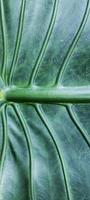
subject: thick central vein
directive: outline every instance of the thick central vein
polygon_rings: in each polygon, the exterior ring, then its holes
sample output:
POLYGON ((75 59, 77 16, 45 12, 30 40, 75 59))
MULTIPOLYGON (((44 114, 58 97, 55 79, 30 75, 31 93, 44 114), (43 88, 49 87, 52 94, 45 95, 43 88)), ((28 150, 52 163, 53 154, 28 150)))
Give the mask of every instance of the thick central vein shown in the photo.
POLYGON ((1 93, 0 98, 1 96, 1 100, 14 102, 18 102, 23 103, 21 102, 44 103, 90 103, 90 86, 85 87, 51 87, 47 88, 43 87, 36 87, 23 88, 19 88, 15 86, 12 86, 2 90, 1 93))

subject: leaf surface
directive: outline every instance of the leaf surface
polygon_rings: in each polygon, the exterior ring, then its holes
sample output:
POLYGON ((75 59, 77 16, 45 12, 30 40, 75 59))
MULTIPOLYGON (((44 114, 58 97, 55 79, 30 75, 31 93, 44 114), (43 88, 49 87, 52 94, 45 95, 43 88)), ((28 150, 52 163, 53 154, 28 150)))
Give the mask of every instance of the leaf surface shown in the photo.
MULTIPOLYGON (((0 101, 0 200, 60 200, 90 200, 90 102, 81 104, 61 103, 57 103, 49 104, 49 101, 45 105, 43 102, 17 103, 10 101, 0 101)), ((18 0, 14 1, 10 0, 0 0, 0 87, 2 90, 9 87, 17 86, 17 88, 27 88, 41 87, 48 90, 53 87, 64 87, 81 88, 90 86, 90 22, 90 1, 62 0, 63 1, 55 0, 18 0)))

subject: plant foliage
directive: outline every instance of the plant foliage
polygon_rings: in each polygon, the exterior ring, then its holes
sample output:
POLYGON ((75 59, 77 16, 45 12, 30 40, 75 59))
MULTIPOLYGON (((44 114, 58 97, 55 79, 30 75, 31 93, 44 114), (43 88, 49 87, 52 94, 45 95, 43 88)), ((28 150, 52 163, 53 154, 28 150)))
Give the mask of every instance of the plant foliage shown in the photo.
POLYGON ((90 0, 82 0, 78 1, 74 0, 14 0, 0 0, 0 92, 0 151, 0 200, 90 200, 90 104, 90 91, 89 87, 90 83, 90 5, 90 0), (67 89, 67 95, 63 97, 67 100, 58 102, 57 101, 56 93, 53 93, 52 89, 54 86, 54 91, 60 91, 62 87, 62 94, 66 87, 67 89), (29 88, 33 94, 33 90, 38 93, 35 101, 24 101, 24 97, 29 88), (15 85, 17 89, 22 87, 23 93, 16 92, 16 96, 22 96, 17 103, 11 97, 12 91, 11 90, 15 85), (75 100, 69 102, 68 98, 69 92, 71 96, 75 88, 79 89, 76 96, 71 98, 75 100), (3 98, 3 91, 7 91, 7 87, 11 92, 7 98, 7 92, 6 93, 6 97, 3 98), (80 95, 83 90, 85 95, 80 96, 80 103, 78 100, 78 92, 80 95), (52 103, 48 101, 52 90, 53 96, 51 95, 52 103), (37 88, 43 88, 39 95, 37 88), (44 97, 42 93, 46 89, 47 92, 44 97), (55 103, 52 99, 56 96, 55 103), (42 102, 42 97, 46 99, 46 100, 42 102), (38 103, 38 97, 41 98, 38 103), (88 93, 86 96, 86 89, 88 93), (87 100, 85 103, 85 97, 87 100))

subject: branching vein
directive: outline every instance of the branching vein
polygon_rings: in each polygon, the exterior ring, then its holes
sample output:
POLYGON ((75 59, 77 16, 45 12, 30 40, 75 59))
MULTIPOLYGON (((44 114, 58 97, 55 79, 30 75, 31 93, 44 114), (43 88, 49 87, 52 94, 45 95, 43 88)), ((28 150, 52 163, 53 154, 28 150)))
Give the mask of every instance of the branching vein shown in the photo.
POLYGON ((30 172, 30 175, 29 173, 30 177, 30 178, 29 182, 30 180, 29 187, 29 194, 30 200, 34 200, 33 184, 32 175, 32 171, 33 167, 32 164, 33 166, 32 153, 32 146, 29 134, 29 130, 27 124, 27 123, 23 114, 19 106, 14 104, 14 106, 12 103, 12 106, 20 122, 23 129, 24 133, 27 143, 29 155, 29 164, 30 170, 29 168, 30 172))
POLYGON ((22 0, 21 5, 20 14, 18 28, 17 34, 15 47, 14 52, 13 58, 10 69, 8 80, 7 82, 10 83, 12 82, 12 80, 15 69, 18 58, 19 51, 21 42, 22 35, 24 22, 25 10, 26 0, 22 0))
POLYGON ((7 57, 7 45, 6 30, 5 15, 4 7, 3 2, 3 0, 0 0, 0 6, 1 16, 0 14, 1 20, 1 26, 2 34, 3 48, 3 59, 1 71, 2 78, 5 82, 6 80, 5 79, 6 71, 7 57))
POLYGON ((31 74, 28 85, 32 85, 35 80, 35 78, 39 69, 40 66, 45 53, 49 42, 50 40, 51 35, 53 30, 56 18, 58 6, 59 0, 55 0, 53 7, 52 15, 51 18, 49 26, 44 39, 43 43, 38 56, 37 58, 31 74))
POLYGON ((67 67, 71 57, 76 46, 78 42, 83 31, 87 21, 90 11, 90 0, 88 0, 86 6, 85 12, 82 20, 78 30, 69 48, 65 58, 59 71, 56 79, 55 85, 59 85, 60 83, 61 81, 62 83, 62 79, 67 67))
POLYGON ((6 105, 3 106, 3 108, 2 106, 0 111, 2 111, 1 114, 2 121, 3 133, 3 140, 2 149, 0 157, 0 185, 1 183, 2 175, 3 171, 4 163, 6 155, 7 145, 7 136, 8 138, 7 133, 7 124, 6 109, 6 105))
POLYGON ((68 105, 67 107, 66 105, 66 108, 71 119, 79 131, 86 142, 89 147, 90 147, 90 139, 86 131, 81 124, 75 112, 72 107, 72 105, 68 105))
POLYGON ((61 152, 60 144, 58 149, 58 143, 55 138, 54 135, 54 131, 50 123, 43 110, 41 106, 42 105, 37 105, 39 104, 35 105, 35 107, 36 111, 43 123, 47 129, 52 140, 56 151, 58 155, 60 164, 62 166, 62 170, 65 184, 66 191, 67 195, 67 199, 70 200, 72 199, 69 185, 68 180, 67 173, 66 175, 65 162, 63 156, 61 152))

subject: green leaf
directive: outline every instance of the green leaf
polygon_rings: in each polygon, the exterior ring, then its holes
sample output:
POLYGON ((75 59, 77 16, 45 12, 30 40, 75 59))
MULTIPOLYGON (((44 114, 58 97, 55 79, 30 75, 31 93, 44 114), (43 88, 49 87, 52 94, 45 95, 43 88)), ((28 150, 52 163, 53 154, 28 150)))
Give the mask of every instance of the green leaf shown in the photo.
POLYGON ((90 200, 90 112, 90 44, 90 0, 83 1, 69 0, 22 0, 0 0, 0 200, 74 200, 90 200))

